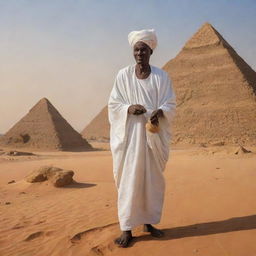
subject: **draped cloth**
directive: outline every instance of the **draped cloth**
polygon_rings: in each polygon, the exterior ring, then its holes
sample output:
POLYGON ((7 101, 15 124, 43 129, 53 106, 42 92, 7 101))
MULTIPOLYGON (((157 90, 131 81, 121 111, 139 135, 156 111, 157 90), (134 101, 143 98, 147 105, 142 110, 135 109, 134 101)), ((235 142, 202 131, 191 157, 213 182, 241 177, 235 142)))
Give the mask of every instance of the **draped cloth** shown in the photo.
POLYGON ((134 31, 130 32, 128 35, 128 41, 131 46, 134 47, 135 44, 139 41, 141 41, 145 43, 153 50, 156 48, 157 44, 157 37, 154 29, 144 29, 146 30, 134 31))
POLYGON ((109 100, 108 105, 109 121, 111 126, 110 133, 110 144, 113 160, 113 170, 114 178, 118 193, 118 214, 121 231, 130 230, 135 227, 142 224, 156 224, 160 222, 164 197, 165 183, 163 173, 169 154, 169 145, 171 136, 170 131, 170 124, 173 118, 175 110, 175 95, 172 89, 171 83, 166 72, 151 65, 151 73, 147 79, 137 79, 135 72, 135 64, 120 70, 116 78, 109 100), (163 110, 164 117, 159 119, 159 123, 160 129, 159 133, 151 133, 146 130, 145 126, 152 112, 159 108, 163 110), (132 115, 128 114, 129 105, 140 104, 146 108, 147 112, 141 115, 132 115))

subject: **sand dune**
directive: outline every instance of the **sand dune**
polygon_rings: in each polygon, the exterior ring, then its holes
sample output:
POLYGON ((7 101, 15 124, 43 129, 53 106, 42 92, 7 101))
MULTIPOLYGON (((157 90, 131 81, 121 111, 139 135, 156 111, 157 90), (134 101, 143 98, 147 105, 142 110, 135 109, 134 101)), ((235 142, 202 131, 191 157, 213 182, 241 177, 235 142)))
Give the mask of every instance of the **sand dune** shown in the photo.
MULTIPOLYGON (((135 238, 131 247, 125 249, 119 248, 113 243, 113 239, 119 235, 119 230, 116 205, 116 191, 112 175, 112 159, 109 151, 71 153, 67 152, 37 152, 37 158, 22 157, 10 158, 1 158, 0 165, 0 190, 1 196, 0 203, 0 255, 30 256, 101 255, 203 255, 214 255, 251 256, 256 255, 256 247, 254 240, 256 233, 256 215, 255 188, 256 176, 255 170, 256 164, 256 157, 255 153, 240 155, 234 155, 234 148, 220 147, 213 148, 202 148, 178 149, 172 152, 165 171, 167 186, 162 221, 157 227, 164 229, 166 234, 164 238, 159 240, 151 237, 139 227, 134 232, 135 238), (23 178, 33 170, 43 165, 53 165, 62 168, 74 170, 76 183, 63 188, 56 188, 47 183, 33 184, 26 183, 23 178), (15 183, 7 184, 14 179, 15 183)), ((250 148, 254 153, 256 148, 250 148)))

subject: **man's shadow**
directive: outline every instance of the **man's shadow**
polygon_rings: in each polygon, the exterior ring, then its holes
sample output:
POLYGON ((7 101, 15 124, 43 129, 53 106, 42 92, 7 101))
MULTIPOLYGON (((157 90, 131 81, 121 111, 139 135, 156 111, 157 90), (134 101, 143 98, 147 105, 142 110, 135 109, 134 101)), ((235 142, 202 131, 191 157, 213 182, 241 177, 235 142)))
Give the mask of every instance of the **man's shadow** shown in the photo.
MULTIPOLYGON (((167 240, 183 238, 187 237, 200 236, 209 235, 213 234, 224 233, 236 231, 256 229, 256 215, 249 215, 251 216, 236 217, 220 221, 202 223, 191 225, 171 228, 167 229, 163 229, 164 233, 165 233, 164 237, 160 238, 160 240, 167 240)), ((149 235, 143 235, 145 236, 136 237, 134 242, 141 241, 151 240, 153 238, 149 235)))

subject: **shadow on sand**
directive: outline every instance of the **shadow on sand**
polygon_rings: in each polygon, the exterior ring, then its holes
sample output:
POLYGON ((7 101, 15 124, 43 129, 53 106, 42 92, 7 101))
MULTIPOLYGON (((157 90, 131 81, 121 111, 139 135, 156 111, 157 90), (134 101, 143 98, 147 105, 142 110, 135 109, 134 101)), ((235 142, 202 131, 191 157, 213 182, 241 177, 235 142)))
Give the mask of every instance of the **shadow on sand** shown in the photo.
POLYGON ((76 182, 71 183, 73 184, 67 185, 64 187, 62 188, 87 188, 92 187, 97 185, 98 184, 88 183, 84 183, 76 182))
POLYGON ((97 147, 95 148, 88 149, 80 148, 71 148, 63 150, 65 152, 69 152, 73 153, 80 152, 88 152, 103 151, 110 151, 107 149, 101 148, 97 148, 97 147))
MULTIPOLYGON (((200 236, 215 234, 231 232, 237 231, 246 230, 256 229, 256 215, 249 215, 251 216, 236 217, 220 221, 203 223, 179 227, 176 227, 168 229, 163 229, 165 236, 158 240, 167 240, 183 238, 187 237, 200 236)), ((145 241, 153 239, 149 234, 134 238, 134 242, 145 241)))

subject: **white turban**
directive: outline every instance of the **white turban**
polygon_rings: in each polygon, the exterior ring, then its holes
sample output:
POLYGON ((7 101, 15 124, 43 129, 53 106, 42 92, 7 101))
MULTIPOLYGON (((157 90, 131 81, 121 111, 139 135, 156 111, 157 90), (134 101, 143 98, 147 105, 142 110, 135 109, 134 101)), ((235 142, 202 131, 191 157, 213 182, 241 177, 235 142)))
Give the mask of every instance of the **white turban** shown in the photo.
POLYGON ((156 34, 154 29, 146 29, 148 30, 133 31, 128 34, 128 38, 129 44, 133 47, 139 41, 140 41, 146 44, 153 50, 156 48, 157 44, 157 39, 156 34))

